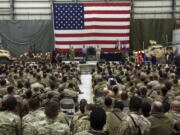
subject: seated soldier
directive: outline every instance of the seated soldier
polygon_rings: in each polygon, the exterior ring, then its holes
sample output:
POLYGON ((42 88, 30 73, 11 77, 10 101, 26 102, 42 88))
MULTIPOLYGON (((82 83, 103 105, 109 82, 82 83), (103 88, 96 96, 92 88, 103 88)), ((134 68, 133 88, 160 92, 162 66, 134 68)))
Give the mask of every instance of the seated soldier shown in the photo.
POLYGON ((91 129, 87 131, 83 131, 79 133, 75 134, 76 135, 105 135, 104 131, 103 133, 103 128, 106 123, 106 115, 105 111, 101 108, 100 107, 97 107, 93 108, 93 109, 90 115, 90 123, 91 129))
POLYGON ((66 124, 60 123, 58 120, 59 108, 59 104, 57 102, 53 101, 49 103, 48 104, 45 108, 45 112, 44 112, 46 117, 45 119, 41 121, 37 121, 33 123, 28 123, 25 129, 24 130, 24 134, 27 135, 70 135, 70 130, 68 125, 66 124))
POLYGON ((16 114, 17 101, 16 98, 11 96, 12 97, 8 97, 5 101, 4 100, 2 105, 3 111, 0 112, 0 134, 3 135, 21 135, 21 121, 19 116, 17 115, 16 114))

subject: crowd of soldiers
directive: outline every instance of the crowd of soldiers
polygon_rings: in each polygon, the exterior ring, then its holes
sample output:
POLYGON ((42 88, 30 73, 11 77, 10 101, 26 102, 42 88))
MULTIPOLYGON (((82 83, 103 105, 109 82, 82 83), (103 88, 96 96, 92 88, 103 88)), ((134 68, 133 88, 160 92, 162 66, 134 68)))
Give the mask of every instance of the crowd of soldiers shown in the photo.
POLYGON ((69 120, 66 114, 60 111, 60 101, 63 99, 73 99, 77 106, 78 106, 77 102, 79 93, 81 92, 78 86, 81 83, 80 78, 80 71, 79 67, 77 63, 71 63, 67 64, 63 63, 58 64, 44 63, 40 63, 28 62, 24 63, 19 61, 20 62, 15 62, 10 65, 0 65, 0 135, 41 135, 49 134, 55 135, 59 134, 66 135, 70 135, 69 120))
POLYGON ((120 63, 97 63, 96 69, 92 69, 92 88, 94 103, 87 103, 86 99, 83 99, 78 103, 78 95, 82 93, 78 86, 81 84, 80 76, 81 74, 79 65, 76 63, 71 63, 67 64, 63 63, 54 64, 48 63, 23 63, 19 61, 13 63, 10 65, 0 65, 0 135, 180 135, 180 79, 176 72, 176 66, 172 65, 155 65, 137 64, 132 62, 120 63), (61 112, 60 103, 61 99, 73 99, 76 106, 76 112, 72 118, 68 117, 64 112, 61 112))
POLYGON ((145 63, 140 64, 128 62, 122 64, 116 63, 111 63, 107 62, 106 64, 97 63, 97 69, 92 71, 93 84, 94 102, 97 106, 101 106, 105 110, 106 114, 106 123, 104 126, 102 131, 108 134, 113 135, 165 135, 180 134, 180 79, 177 73, 177 67, 174 65, 159 64, 155 65, 143 64, 145 63))

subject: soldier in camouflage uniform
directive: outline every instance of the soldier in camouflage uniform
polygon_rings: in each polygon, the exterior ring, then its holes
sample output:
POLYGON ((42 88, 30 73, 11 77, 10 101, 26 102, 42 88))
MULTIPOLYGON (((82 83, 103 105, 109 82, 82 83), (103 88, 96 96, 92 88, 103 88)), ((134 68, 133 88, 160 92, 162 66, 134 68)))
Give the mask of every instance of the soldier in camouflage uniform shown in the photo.
POLYGON ((142 101, 139 97, 132 97, 130 101, 130 107, 129 105, 130 111, 130 112, 127 116, 122 119, 124 120, 129 124, 124 124, 122 129, 119 131, 121 131, 120 135, 122 134, 123 135, 135 135, 137 130, 138 129, 139 129, 142 135, 148 135, 150 126, 151 126, 151 124, 144 116, 140 115, 140 112, 142 101))
POLYGON ((15 114, 16 111, 17 101, 15 97, 8 97, 3 103, 2 107, 4 111, 0 112, 0 135, 22 135, 21 121, 19 116, 15 114))
POLYGON ((60 123, 58 120, 59 104, 56 102, 53 101, 49 103, 48 104, 45 108, 45 113, 46 117, 45 119, 41 121, 37 121, 33 123, 28 123, 25 129, 24 130, 24 134, 27 135, 70 135, 70 129, 68 125, 66 124, 60 123))
POLYGON ((125 121, 123 121, 123 119, 126 115, 126 114, 122 112, 124 107, 123 103, 119 101, 116 101, 114 104, 114 108, 112 112, 110 112, 107 114, 107 118, 106 122, 105 131, 108 131, 106 132, 110 134, 108 135, 119 135, 121 133, 121 129, 125 127, 122 127, 127 125, 127 122, 125 121))
POLYGON ((23 122, 22 126, 23 124, 23 128, 25 128, 26 124, 30 123, 34 123, 34 122, 43 120, 45 119, 45 115, 42 109, 40 109, 40 102, 38 98, 32 98, 29 102, 29 108, 30 112, 26 115, 24 116, 22 122, 23 122))
POLYGON ((91 128, 89 130, 80 132, 74 135, 107 135, 103 130, 103 128, 106 123, 106 115, 105 111, 101 108, 100 107, 97 107, 93 108, 93 109, 90 115, 90 124, 91 128))
POLYGON ((163 106, 161 102, 155 101, 154 103, 153 101, 152 108, 152 114, 148 119, 151 123, 150 131, 149 135, 161 135, 159 134, 166 135, 172 135, 173 131, 173 121, 171 120, 167 117, 165 115, 163 112, 163 106))
POLYGON ((75 116, 72 121, 71 125, 72 133, 75 134, 80 132, 85 131, 90 129, 90 123, 89 118, 90 120, 90 114, 92 110, 93 106, 94 105, 88 104, 85 106, 85 112, 79 115, 80 116, 75 116))
POLYGON ((171 104, 171 111, 165 115, 170 119, 173 120, 174 124, 176 123, 180 123, 180 101, 175 100, 175 102, 174 100, 171 104))

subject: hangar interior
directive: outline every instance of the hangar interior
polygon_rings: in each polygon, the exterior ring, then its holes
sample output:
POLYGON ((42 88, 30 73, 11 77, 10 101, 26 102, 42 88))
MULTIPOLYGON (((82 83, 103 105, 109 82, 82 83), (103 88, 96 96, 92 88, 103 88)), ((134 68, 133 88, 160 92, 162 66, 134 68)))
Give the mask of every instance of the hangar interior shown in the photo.
MULTIPOLYGON (((17 56, 27 51, 27 48, 32 45, 35 46, 37 52, 49 52, 53 50, 54 46, 53 20, 53 16, 52 9, 53 3, 60 2, 95 2, 90 0, 29 0, 0 0, 0 43, 3 48, 11 51, 12 55, 17 56)), ((130 34, 131 41, 130 45, 132 49, 142 49, 142 43, 145 42, 145 48, 149 47, 148 46, 149 39, 155 40, 159 43, 172 42, 173 35, 172 30, 180 28, 180 1, 178 0, 124 0, 124 2, 132 2, 131 25, 131 36, 130 34)), ((96 2, 121 2, 118 0, 96 0, 96 2)), ((174 36, 177 38, 173 40, 177 40, 180 33, 175 31, 174 36)))

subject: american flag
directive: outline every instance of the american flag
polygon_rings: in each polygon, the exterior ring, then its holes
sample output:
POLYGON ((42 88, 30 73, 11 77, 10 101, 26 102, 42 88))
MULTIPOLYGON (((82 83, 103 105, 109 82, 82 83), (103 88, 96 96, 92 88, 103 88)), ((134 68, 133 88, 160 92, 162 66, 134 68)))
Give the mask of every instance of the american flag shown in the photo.
POLYGON ((56 51, 67 52, 72 45, 77 51, 82 49, 83 45, 88 46, 92 46, 96 47, 98 44, 102 51, 106 51, 110 52, 115 50, 115 46, 117 43, 117 41, 122 41, 126 42, 126 48, 129 48, 130 23, 131 3, 126 3, 56 3, 53 5, 54 15, 54 24, 55 46, 56 51))

